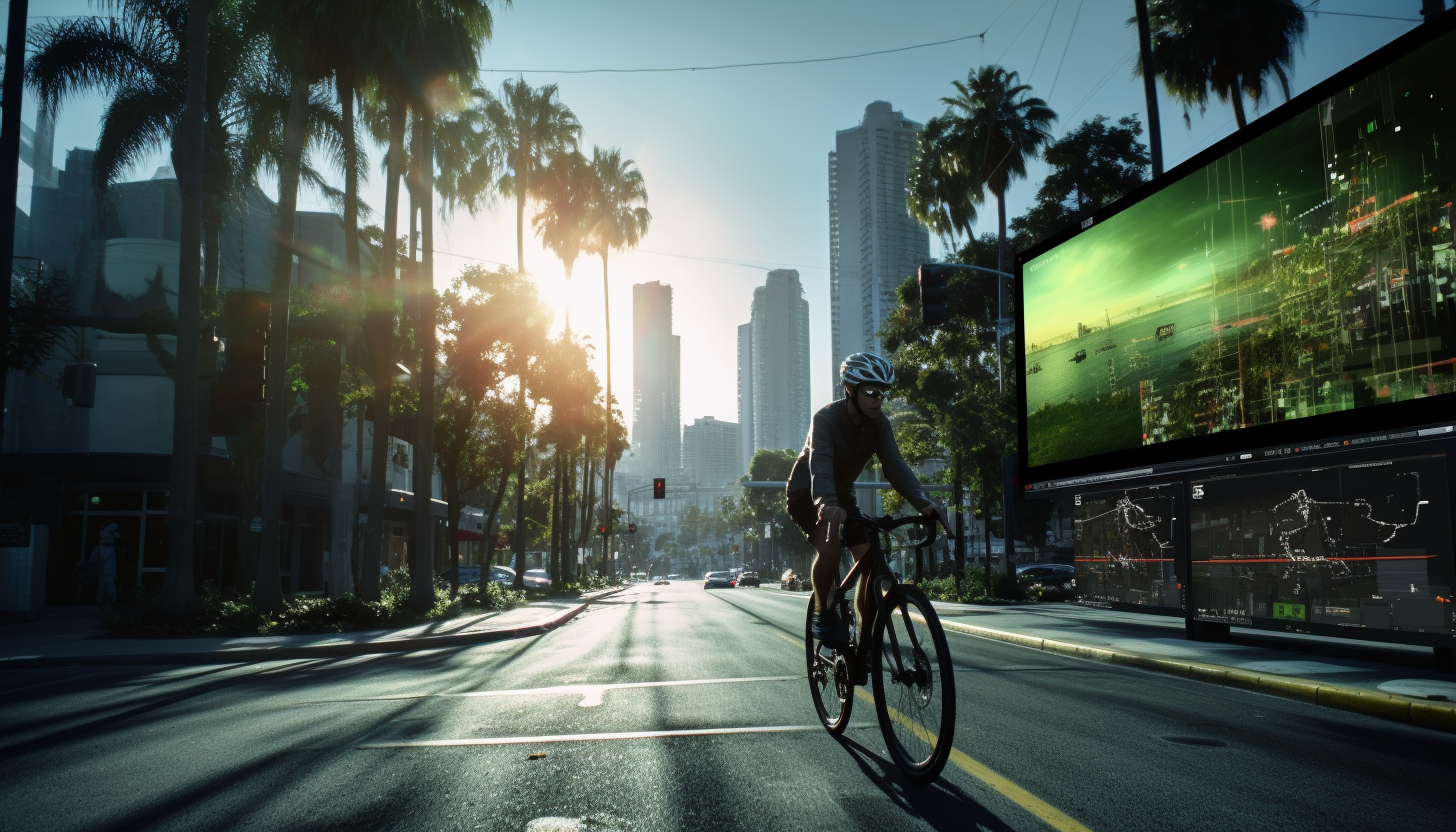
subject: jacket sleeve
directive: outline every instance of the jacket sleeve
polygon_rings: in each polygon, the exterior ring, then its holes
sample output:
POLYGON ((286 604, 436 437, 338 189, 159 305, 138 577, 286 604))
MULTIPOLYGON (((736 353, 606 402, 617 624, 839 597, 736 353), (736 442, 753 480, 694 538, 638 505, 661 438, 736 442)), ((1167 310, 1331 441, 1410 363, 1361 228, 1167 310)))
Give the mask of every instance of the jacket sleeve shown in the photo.
POLYGON ((878 440, 876 454, 887 479, 892 486, 911 503, 914 508, 919 511, 932 503, 922 492, 920 482, 903 458, 899 450, 889 420, 882 416, 878 421, 878 440))
POLYGON ((811 495, 816 505, 839 505, 834 476, 834 455, 833 418, 829 407, 816 412, 812 420, 809 441, 809 468, 811 483, 811 495))

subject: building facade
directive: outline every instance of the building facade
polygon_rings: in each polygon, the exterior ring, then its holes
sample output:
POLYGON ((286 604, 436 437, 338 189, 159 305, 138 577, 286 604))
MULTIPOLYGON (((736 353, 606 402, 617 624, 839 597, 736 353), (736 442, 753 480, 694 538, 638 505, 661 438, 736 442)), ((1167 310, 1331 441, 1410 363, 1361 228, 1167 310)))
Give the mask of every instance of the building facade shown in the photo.
POLYGON ((680 337, 672 333, 672 287, 655 281, 633 286, 633 374, 632 469, 645 476, 665 476, 679 469, 682 464, 680 405, 680 337))
MULTIPOLYGON (((12 518, 49 528, 46 599, 50 604, 78 602, 74 566, 96 545, 101 529, 114 524, 120 531, 118 587, 159 587, 169 563, 168 505, 173 428, 173 382, 169 374, 176 338, 156 323, 176 316, 181 201, 174 173, 165 165, 149 179, 114 184, 100 201, 92 186, 93 150, 70 149, 63 168, 42 170, 32 189, 30 210, 15 240, 17 269, 41 263, 66 277, 75 324, 35 374, 9 373, 6 387, 4 485, 12 518), (67 365, 95 364, 94 406, 77 406, 56 383, 67 365)), ((325 452, 331 437, 307 426, 291 434, 284 448, 280 575, 284 592, 336 592, 348 588, 350 542, 370 489, 368 460, 374 443, 372 423, 352 419, 338 423, 343 472, 337 485, 325 475, 325 452)), ((200 546, 195 561, 196 579, 225 587, 245 587, 254 575, 244 568, 257 509, 243 437, 208 432, 209 419, 200 419, 197 492, 200 546)), ((231 204, 203 268, 204 285, 224 298, 234 291, 268 291, 275 254, 276 207, 257 187, 249 187, 231 204)), ((305 290, 344 280, 342 218, 328 213, 298 212, 293 286, 305 290)), ((413 448, 392 435, 384 483, 386 535, 380 558, 388 567, 403 565, 413 507, 413 448)), ((48 154, 38 130, 32 160, 38 169, 48 154)), ((205 364, 199 394, 206 403, 213 380, 205 364)), ((434 500, 430 510, 443 518, 443 503, 434 500)))
POLYGON ((734 483, 746 472, 746 466, 740 465, 739 424, 720 421, 710 415, 695 420, 693 424, 684 426, 682 430, 683 454, 683 468, 702 486, 717 487, 734 483))
POLYGON ((905 183, 920 124, 910 120, 885 101, 876 101, 867 106, 860 125, 836 133, 835 149, 829 153, 830 279, 832 345, 832 398, 843 395, 837 382, 838 366, 845 356, 858 351, 880 352, 878 332, 897 303, 896 290, 903 280, 929 259, 929 232, 910 216, 906 205, 905 183))
POLYGON ((742 462, 745 471, 757 449, 797 449, 802 446, 810 418, 809 307, 796 270, 784 269, 769 272, 764 285, 754 290, 750 322, 739 329, 739 375, 741 430, 750 438, 744 441, 745 456, 742 462))

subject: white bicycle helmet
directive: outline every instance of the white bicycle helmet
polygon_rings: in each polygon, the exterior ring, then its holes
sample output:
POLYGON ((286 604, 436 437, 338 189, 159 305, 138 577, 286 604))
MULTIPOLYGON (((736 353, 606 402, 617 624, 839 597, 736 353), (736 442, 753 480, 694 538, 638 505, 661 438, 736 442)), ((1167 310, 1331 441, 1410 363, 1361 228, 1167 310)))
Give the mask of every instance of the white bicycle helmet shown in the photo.
POLYGON ((885 358, 870 352, 859 352, 851 355, 844 360, 840 367, 841 384, 855 386, 866 383, 889 387, 893 385, 895 378, 893 367, 885 358))

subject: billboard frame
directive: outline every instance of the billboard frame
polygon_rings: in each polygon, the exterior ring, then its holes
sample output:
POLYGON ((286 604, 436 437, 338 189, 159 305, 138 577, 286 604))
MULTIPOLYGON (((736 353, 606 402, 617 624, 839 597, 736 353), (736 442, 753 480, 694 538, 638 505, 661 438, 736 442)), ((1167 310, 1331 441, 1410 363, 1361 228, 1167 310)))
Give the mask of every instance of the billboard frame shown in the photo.
POLYGON ((1448 418, 1456 401, 1455 393, 1342 411, 1252 426, 1031 466, 1028 421, 1025 285, 1026 264, 1241 148, 1329 99, 1338 91, 1372 75, 1421 48, 1456 31, 1456 8, 1419 26, 1337 72, 1254 121, 1089 216, 1016 254, 1015 259, 1015 316, 1017 331, 1013 369, 1017 374, 1018 460, 1023 484, 1151 465, 1163 465, 1243 451, 1249 448, 1352 433, 1367 429, 1373 412, 1383 428, 1395 429, 1431 424, 1448 418))

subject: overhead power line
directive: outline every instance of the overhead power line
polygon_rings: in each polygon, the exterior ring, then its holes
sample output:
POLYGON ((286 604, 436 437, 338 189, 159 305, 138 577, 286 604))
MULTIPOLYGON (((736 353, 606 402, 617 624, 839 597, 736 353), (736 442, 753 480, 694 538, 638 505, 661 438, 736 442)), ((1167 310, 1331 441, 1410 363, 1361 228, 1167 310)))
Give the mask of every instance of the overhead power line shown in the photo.
POLYGON ((979 38, 983 43, 989 28, 982 32, 939 41, 853 54, 826 57, 770 61, 747 62, 713 65, 666 67, 567 69, 483 69, 482 72, 515 74, 626 74, 696 72, 761 67, 801 65, 844 61, 935 47, 979 38))

